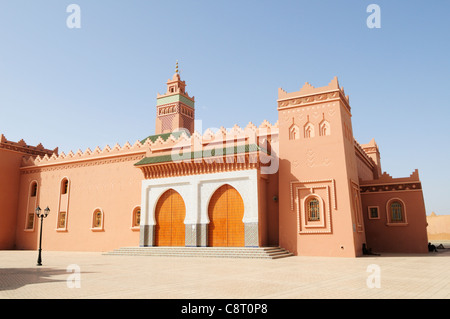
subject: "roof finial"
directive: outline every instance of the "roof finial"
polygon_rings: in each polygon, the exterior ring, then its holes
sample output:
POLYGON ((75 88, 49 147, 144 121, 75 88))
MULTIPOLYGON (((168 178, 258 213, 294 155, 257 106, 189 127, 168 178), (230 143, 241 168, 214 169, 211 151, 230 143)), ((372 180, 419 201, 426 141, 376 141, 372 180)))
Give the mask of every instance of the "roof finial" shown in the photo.
POLYGON ((178 73, 179 73, 178 68, 178 60, 176 60, 176 68, 175 72, 178 73))

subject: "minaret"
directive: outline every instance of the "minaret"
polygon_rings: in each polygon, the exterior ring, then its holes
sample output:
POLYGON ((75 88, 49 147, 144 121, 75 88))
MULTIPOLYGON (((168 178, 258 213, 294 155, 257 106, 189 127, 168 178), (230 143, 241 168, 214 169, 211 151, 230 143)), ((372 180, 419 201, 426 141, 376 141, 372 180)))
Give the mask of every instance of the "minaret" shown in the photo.
POLYGON ((155 130, 155 134, 159 134, 168 133, 181 130, 187 130, 191 135, 194 131, 194 127, 195 111, 194 106, 195 102, 194 97, 190 97, 185 90, 186 85, 185 81, 181 81, 178 69, 178 61, 176 65, 175 73, 172 78, 167 81, 167 91, 164 95, 157 94, 157 112, 155 130))

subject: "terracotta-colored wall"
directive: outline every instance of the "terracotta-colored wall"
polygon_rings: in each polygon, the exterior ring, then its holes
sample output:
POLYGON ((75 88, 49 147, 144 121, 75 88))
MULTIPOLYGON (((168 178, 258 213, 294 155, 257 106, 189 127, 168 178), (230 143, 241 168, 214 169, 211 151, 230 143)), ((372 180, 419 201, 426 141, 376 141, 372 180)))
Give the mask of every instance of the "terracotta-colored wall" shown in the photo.
POLYGON ((266 217, 268 235, 267 245, 272 246, 279 246, 279 217, 278 206, 279 202, 278 181, 278 173, 267 175, 265 200, 264 205, 266 205, 267 216, 266 217))
POLYGON ((281 90, 279 97, 279 120, 280 158, 279 187, 279 221, 280 246, 284 247, 298 255, 355 257, 361 254, 361 246, 365 239, 363 230, 356 227, 355 214, 351 199, 352 195, 351 181, 358 181, 350 113, 344 101, 336 78, 326 88, 313 88, 307 84, 298 92, 288 93, 281 90), (298 196, 295 190, 291 193, 291 184, 294 180, 294 185, 307 190, 316 186, 323 186, 322 197, 324 204, 331 212, 325 223, 330 227, 318 234, 314 228, 307 229, 310 233, 298 233, 299 214, 305 214, 301 196, 298 196), (329 122, 331 130, 330 136, 319 136, 319 123, 324 119, 329 122), (308 120, 315 126, 315 136, 310 138, 304 138, 303 129, 308 120), (289 129, 293 123, 300 128, 300 138, 289 140, 289 129), (301 96, 308 96, 303 99, 305 106, 289 107, 300 103, 301 96), (291 102, 287 102, 289 98, 295 99, 291 102), (308 104, 314 100, 319 102, 308 104), (317 93, 317 98, 311 96, 317 93), (291 208, 291 199, 294 203, 291 208))
POLYGON ((0 223, 0 249, 13 249, 14 247, 15 230, 18 201, 19 182, 20 176, 19 169, 23 155, 25 154, 21 153, 0 148, 0 198, 1 216, 0 223))
POLYGON ((267 192, 267 177, 263 176, 258 172, 258 207, 259 211, 258 218, 259 245, 260 246, 267 246, 269 241, 268 236, 268 232, 269 232, 267 220, 268 218, 268 212, 266 204, 267 192))
POLYGON ((40 185, 38 196, 39 204, 43 210, 47 205, 51 210, 49 216, 44 219, 43 236, 43 249, 50 250, 89 251, 106 251, 125 246, 137 246, 139 242, 139 228, 131 230, 133 209, 141 204, 141 190, 142 172, 133 165, 139 160, 119 156, 88 161, 82 161, 72 164, 61 163, 53 165, 27 169, 23 169, 21 177, 20 195, 20 202, 17 219, 16 240, 18 249, 36 249, 39 232, 39 224, 37 218, 34 231, 24 231, 30 181, 38 180, 40 185), (67 231, 57 230, 57 224, 58 208, 60 204, 61 182, 65 178, 69 179, 68 209, 67 216, 67 231), (97 207, 104 211, 104 231, 91 231, 94 211, 97 207))
POLYGON ((431 241, 450 241, 450 215, 437 215, 433 212, 428 216, 426 217, 428 225, 427 227, 428 239, 431 241))
POLYGON ((363 194, 363 208, 368 248, 375 252, 415 253, 426 253, 428 240, 427 237, 426 223, 427 223, 422 191, 419 190, 415 191, 398 191, 382 192, 363 194), (387 225, 387 202, 394 198, 398 198, 404 202, 406 211, 407 225, 392 226, 387 225), (379 206, 379 219, 369 219, 368 206, 379 206))

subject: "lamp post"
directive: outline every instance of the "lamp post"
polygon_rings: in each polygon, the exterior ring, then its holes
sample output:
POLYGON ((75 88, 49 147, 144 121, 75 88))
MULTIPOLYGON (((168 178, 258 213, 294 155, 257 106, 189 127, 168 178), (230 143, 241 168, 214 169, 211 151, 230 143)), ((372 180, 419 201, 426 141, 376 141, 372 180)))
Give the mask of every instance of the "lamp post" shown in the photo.
POLYGON ((42 266, 41 252, 42 248, 41 249, 42 239, 42 234, 43 222, 43 218, 46 218, 48 215, 50 211, 49 207, 47 207, 42 214, 41 212, 41 208, 38 206, 35 211, 36 211, 36 213, 37 217, 41 219, 40 233, 39 248, 39 253, 37 262, 37 266, 42 266))

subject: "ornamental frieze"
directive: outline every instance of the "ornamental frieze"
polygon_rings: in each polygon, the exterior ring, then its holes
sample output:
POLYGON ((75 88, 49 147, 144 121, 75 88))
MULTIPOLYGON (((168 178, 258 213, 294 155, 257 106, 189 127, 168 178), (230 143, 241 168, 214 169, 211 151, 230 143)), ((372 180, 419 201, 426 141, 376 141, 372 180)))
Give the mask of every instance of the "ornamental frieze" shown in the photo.
POLYGON ((375 185, 371 185, 361 186, 360 189, 361 194, 368 193, 386 192, 399 191, 404 191, 421 190, 422 188, 420 181, 419 183, 403 183, 395 184, 375 185))
POLYGON ((133 161, 138 161, 145 157, 145 155, 134 155, 132 156, 127 156, 109 159, 103 159, 77 162, 65 164, 57 164, 49 166, 41 167, 35 167, 21 171, 21 174, 31 174, 35 173, 52 171, 56 171, 75 168, 81 168, 91 166, 104 165, 124 162, 133 161))
POLYGON ((295 98, 288 100, 278 102, 278 106, 281 107, 286 107, 290 106, 306 104, 316 102, 322 102, 327 100, 334 99, 339 97, 339 92, 332 92, 328 93, 318 94, 316 95, 299 98, 295 98))

